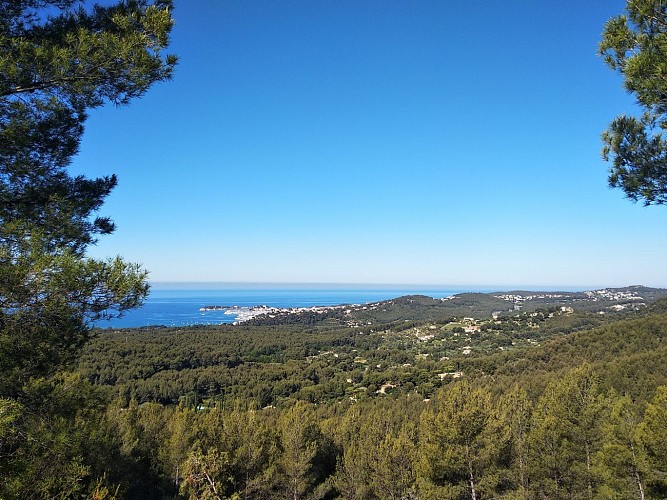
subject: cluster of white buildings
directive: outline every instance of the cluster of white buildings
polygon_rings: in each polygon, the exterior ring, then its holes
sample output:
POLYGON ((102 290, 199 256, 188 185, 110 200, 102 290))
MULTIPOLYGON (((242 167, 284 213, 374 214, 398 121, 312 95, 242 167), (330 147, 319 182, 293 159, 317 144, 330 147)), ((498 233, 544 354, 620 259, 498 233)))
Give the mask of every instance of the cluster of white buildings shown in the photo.
POLYGON ((636 292, 632 291, 624 291, 601 289, 602 290, 588 291, 585 293, 589 299, 594 301, 603 300, 609 300, 621 302, 626 301, 642 301, 645 299, 636 292))
POLYGON ((559 294, 540 294, 530 295, 508 294, 501 294, 499 295, 494 295, 494 297, 511 302, 516 303, 533 300, 556 299, 556 300, 561 299, 569 298, 569 295, 559 294))

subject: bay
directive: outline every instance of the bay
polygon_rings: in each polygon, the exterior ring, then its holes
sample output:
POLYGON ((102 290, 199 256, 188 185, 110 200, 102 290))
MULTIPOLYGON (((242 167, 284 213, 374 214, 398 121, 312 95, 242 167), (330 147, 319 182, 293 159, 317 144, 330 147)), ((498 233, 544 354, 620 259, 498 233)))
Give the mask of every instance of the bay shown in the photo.
POLYGON ((199 311, 206 306, 247 307, 262 305, 281 308, 324 306, 347 304, 363 304, 385 300, 407 295, 419 294, 437 298, 442 298, 466 291, 493 291, 476 288, 463 289, 462 287, 403 285, 284 285, 274 284, 260 285, 200 283, 155 283, 144 305, 139 308, 127 312, 120 318, 98 322, 94 325, 101 328, 124 328, 150 326, 175 326, 232 324, 237 317, 220 310, 199 311))

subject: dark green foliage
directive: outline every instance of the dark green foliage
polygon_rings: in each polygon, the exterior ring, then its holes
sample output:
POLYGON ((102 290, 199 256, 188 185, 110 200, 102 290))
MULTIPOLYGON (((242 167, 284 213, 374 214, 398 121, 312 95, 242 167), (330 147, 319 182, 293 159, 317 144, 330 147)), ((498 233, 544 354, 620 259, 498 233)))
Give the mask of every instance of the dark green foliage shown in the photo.
POLYGON ((608 418, 604 420, 600 426, 603 433, 602 438, 602 446, 595 456, 596 472, 603 484, 600 488, 601 495, 605 498, 644 498, 648 468, 645 454, 639 439, 639 425, 641 421, 641 416, 637 407, 628 396, 619 397, 612 393, 608 418))
POLYGON ((145 273, 136 266, 117 259, 102 261, 78 258, 66 250, 60 255, 48 255, 37 250, 38 254, 28 251, 9 256, 5 253, 6 247, 0 246, 0 276, 2 280, 0 287, 0 358, 3 368, 0 378, 0 396, 18 396, 22 385, 37 376, 48 376, 73 360, 90 336, 89 321, 137 306, 146 292, 145 273))
POLYGON ((427 410, 422 412, 420 424, 418 483, 426 498, 472 498, 493 497, 502 491, 502 487, 496 476, 496 465, 501 463, 502 441, 498 439, 498 424, 489 391, 473 388, 465 381, 456 384, 447 391, 440 393, 427 410))
MULTIPOLYGON (((155 391, 166 390, 172 403, 181 395, 179 406, 121 400, 108 414, 110 443, 125 457, 119 464, 134 463, 139 474, 117 471, 110 465, 108 483, 129 494, 143 487, 192 499, 209 495, 255 498, 456 498, 530 498, 627 498, 644 493, 646 499, 664 496, 663 430, 667 356, 667 315, 661 302, 624 320, 612 315, 560 314, 555 311, 519 313, 496 324, 514 338, 525 328, 536 338, 543 330, 549 333, 536 345, 490 354, 462 355, 445 361, 415 357, 426 341, 407 342, 415 330, 452 332, 450 318, 444 324, 413 322, 413 326, 393 334, 343 327, 307 327, 302 325, 202 327, 178 330, 163 328, 103 333, 89 346, 80 366, 90 378, 99 376, 127 397, 161 400, 155 391), (445 370, 462 370, 463 381, 437 375, 445 370), (604 323, 590 331, 579 329, 597 317, 604 323), (400 338, 404 348, 394 348, 400 338)), ((497 335, 493 329, 472 336, 465 341, 485 343, 485 335, 497 335)))
POLYGON ((127 393, 141 401, 155 400, 165 403, 177 403, 181 397, 193 392, 201 397, 233 400, 240 397, 256 399, 263 407, 277 400, 297 396, 311 401, 345 395, 345 372, 356 370, 352 348, 357 344, 364 345, 367 337, 357 342, 353 333, 347 329, 330 332, 308 332, 292 327, 259 328, 222 326, 222 327, 171 329, 148 329, 101 333, 85 350, 79 365, 82 372, 97 384, 122 386, 127 393), (332 353, 321 354, 333 348, 339 352, 339 358, 332 353), (317 387, 317 392, 308 393, 308 389, 317 387))
MULTIPOLYGON (((324 322, 311 327, 295 323, 272 326, 231 326, 176 328, 151 328, 102 332, 83 352, 79 368, 92 382, 118 387, 127 398, 173 404, 184 398, 214 398, 219 401, 252 398, 263 407, 290 398, 319 402, 350 398, 375 397, 375 392, 388 383, 385 393, 408 393, 416 391, 427 398, 458 371, 495 374, 497 384, 506 381, 509 385, 518 373, 525 373, 530 386, 544 383, 543 371, 570 367, 583 359, 589 359, 611 373, 620 390, 640 391, 648 376, 660 384, 662 371, 648 369, 656 366, 664 355, 650 329, 643 333, 649 322, 638 320, 638 330, 631 335, 623 330, 625 326, 596 330, 594 335, 566 336, 589 327, 610 323, 624 316, 617 314, 565 313, 553 310, 517 313, 484 322, 478 331, 468 332, 450 317, 438 322, 409 321, 353 328, 324 322), (641 358, 647 368, 633 371, 634 357, 641 358), (554 337, 564 338, 540 349, 534 346, 554 337), (522 351, 526 346, 533 346, 534 350, 522 351), (463 354, 465 347, 470 347, 471 353, 463 354)), ((650 322, 660 321, 656 315, 650 322)))
POLYGON ((172 25, 170 2, 135 0, 91 7, 71 0, 0 0, 0 415, 4 426, 0 440, 0 498, 66 498, 110 491, 104 480, 107 470, 123 468, 121 459, 112 467, 99 467, 115 454, 114 443, 98 432, 99 414, 105 406, 86 383, 52 377, 72 362, 91 335, 91 322, 118 315, 142 302, 148 291, 145 271, 120 259, 96 260, 86 257, 86 249, 98 236, 111 233, 115 227, 110 219, 96 214, 117 181, 113 175, 96 179, 70 175, 66 170, 79 148, 87 111, 105 103, 124 104, 144 93, 153 83, 169 78, 176 59, 162 54, 172 25), (72 386, 82 390, 79 401, 72 399, 72 386))
POLYGON ((655 396, 647 406, 643 421, 637 428, 637 437, 645 452, 645 459, 647 467, 646 475, 649 486, 662 496, 667 495, 667 386, 661 386, 656 392, 655 396))
POLYGON ((175 63, 174 56, 162 56, 161 51, 166 47, 172 22, 168 2, 159 2, 153 6, 142 0, 86 10, 72 1, 18 1, 0 1, 0 184, 0 221, 4 225, 14 223, 13 232, 30 232, 37 226, 51 245, 63 244, 79 252, 94 239, 94 234, 107 234, 113 230, 113 223, 106 217, 90 219, 116 184, 115 175, 94 180, 69 176, 65 170, 78 149, 88 109, 100 106, 107 101, 122 105, 141 95, 155 82, 168 79, 175 63), (40 9, 50 8, 52 16, 47 21, 40 9))
POLYGON ((485 318, 490 316, 493 311, 508 309, 508 303, 489 294, 477 293, 461 293, 448 300, 435 299, 428 297, 415 295, 402 297, 377 304, 370 304, 367 310, 355 311, 355 317, 363 321, 369 319, 385 323, 393 321, 413 321, 417 318, 423 320, 435 320, 450 317, 460 317, 469 316, 477 318, 485 318))
POLYGON ((162 55, 172 23, 168 2, 149 3, 143 0, 86 8, 74 1, 0 1, 0 360, 7 369, 0 378, 0 395, 14 395, 31 377, 48 375, 71 360, 89 336, 89 323, 100 318, 111 317, 140 304, 147 292, 146 273, 137 266, 118 259, 97 261, 85 257, 85 249, 98 235, 112 233, 114 226, 108 218, 95 215, 117 181, 114 176, 97 179, 70 176, 66 170, 77 151, 88 110, 109 101, 121 105, 143 94, 151 84, 169 78, 176 59, 162 55))
POLYGON ((567 498, 577 495, 583 498, 593 498, 593 493, 597 486, 597 481, 593 469, 593 456, 601 447, 600 425, 608 417, 604 414, 605 402, 600 392, 596 376, 587 366, 573 370, 548 385, 537 403, 532 415, 531 430, 529 441, 534 488, 546 497, 567 498))
POLYGON ((591 363, 594 369, 603 375, 605 388, 615 388, 618 392, 628 394, 637 399, 645 400, 651 397, 654 387, 667 384, 667 373, 662 367, 667 366, 667 344, 664 339, 667 334, 667 315, 662 313, 649 315, 644 318, 612 322, 594 329, 560 336, 542 345, 525 350, 492 355, 488 357, 472 359, 462 362, 462 368, 469 372, 482 372, 493 376, 496 388, 508 387, 519 378, 524 380, 529 391, 542 392, 550 377, 585 362, 591 363))
MULTIPOLYGON (((181 494, 178 498, 276 498, 453 498, 630 498, 638 495, 637 472, 646 498, 660 498, 664 482, 664 462, 661 457, 664 416, 664 389, 660 389, 644 413, 641 405, 614 394, 602 395, 597 384, 597 375, 588 368, 571 370, 553 380, 534 402, 517 387, 501 398, 474 382, 459 382, 440 390, 430 403, 414 396, 313 406, 303 402, 281 408, 260 410, 237 402, 230 408, 209 405, 198 410, 182 406, 168 407, 156 404, 113 406, 96 421, 106 441, 96 441, 115 461, 103 460, 95 470, 106 466, 107 483, 129 498, 150 493, 152 498, 181 494), (635 416, 628 421, 619 408, 635 416)), ((93 467, 84 461, 85 472, 92 473, 93 467)), ((87 427, 84 433, 101 435, 87 427)), ((84 450, 96 457, 94 450, 84 450)))
POLYGON ((96 478, 102 479, 107 472, 122 467, 121 463, 113 460, 116 452, 114 445, 100 430, 101 419, 108 403, 108 396, 106 392, 92 386, 78 376, 62 375, 50 380, 34 380, 24 391, 24 401, 0 400, 0 422, 11 420, 6 428, 0 423, 0 495, 4 498, 42 498, 71 497, 84 494, 94 488, 96 478))
POLYGON ((667 143, 663 137, 667 122, 665 115, 667 111, 667 11, 660 0, 628 0, 627 5, 627 14, 612 19, 606 24, 599 50, 608 66, 623 76, 626 90, 636 96, 638 104, 643 108, 643 115, 639 118, 622 115, 616 118, 603 135, 604 146, 603 153, 604 160, 611 161, 609 180, 610 186, 621 188, 632 201, 642 200, 645 205, 667 203, 667 143))

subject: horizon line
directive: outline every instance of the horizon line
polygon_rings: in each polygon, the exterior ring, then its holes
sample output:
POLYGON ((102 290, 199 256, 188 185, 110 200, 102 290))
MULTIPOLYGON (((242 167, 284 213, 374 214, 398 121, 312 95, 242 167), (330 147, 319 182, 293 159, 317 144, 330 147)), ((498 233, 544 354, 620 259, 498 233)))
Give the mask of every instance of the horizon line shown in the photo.
POLYGON ((534 284, 529 285, 525 284, 469 284, 463 285, 459 284, 417 283, 329 282, 304 281, 294 282, 272 281, 195 281, 159 280, 149 280, 150 286, 162 287, 171 285, 181 288, 196 286, 202 286, 208 288, 217 286, 232 287, 262 287, 309 288, 318 287, 341 288, 347 287, 354 288, 368 287, 379 288, 410 288, 435 289, 442 288, 446 289, 499 291, 506 290, 529 290, 540 291, 544 289, 551 291, 578 291, 595 290, 609 288, 624 288, 640 286, 645 286, 652 288, 653 286, 636 284, 628 285, 609 285, 605 286, 595 285, 567 285, 561 284, 557 285, 545 284, 538 285, 534 284))

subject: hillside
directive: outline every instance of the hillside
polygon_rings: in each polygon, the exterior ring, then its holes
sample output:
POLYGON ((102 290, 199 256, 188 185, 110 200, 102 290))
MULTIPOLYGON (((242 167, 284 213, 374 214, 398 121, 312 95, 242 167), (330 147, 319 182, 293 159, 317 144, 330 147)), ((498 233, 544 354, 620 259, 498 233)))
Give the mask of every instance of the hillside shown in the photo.
POLYGON ((532 386, 536 392, 542 389, 548 379, 587 362, 605 381, 605 386, 623 394, 627 394, 638 400, 646 400, 653 396, 655 387, 667 384, 667 313, 661 311, 667 305, 667 301, 663 301, 640 318, 614 321, 595 328, 556 337, 538 346, 466 360, 462 365, 468 373, 490 378, 495 388, 507 387, 519 380, 527 387, 532 386))
MULTIPOLYGON (((320 322, 187 328, 151 328, 101 333, 89 346, 78 367, 79 373, 117 397, 104 413, 85 416, 98 440, 90 443, 90 470, 106 477, 126 498, 201 498, 214 484, 216 495, 275 498, 290 480, 302 481, 304 498, 468 498, 470 461, 480 498, 573 498, 590 487, 593 498, 635 498, 640 486, 646 498, 663 498, 667 492, 667 461, 664 456, 664 425, 667 415, 667 299, 635 311, 595 312, 562 310, 557 308, 518 311, 492 319, 440 317, 440 304, 422 297, 404 297, 375 308, 360 309, 373 324, 354 327, 326 320, 320 322), (411 304, 418 315, 432 319, 408 319, 411 304), (377 324, 378 312, 389 323, 377 324)), ((92 391, 80 381, 65 379, 72 391, 92 391)))
POLYGON ((537 310, 567 308, 577 312, 587 312, 609 314, 620 312, 638 311, 657 300, 667 297, 667 290, 640 286, 621 287, 579 292, 514 291, 485 293, 464 293, 441 299, 437 299, 421 295, 412 295, 368 304, 294 309, 274 310, 269 314, 261 314, 253 316, 243 323, 256 326, 286 324, 359 326, 366 324, 381 324, 403 321, 436 321, 445 319, 470 317, 479 320, 488 319, 494 316, 510 316, 518 311, 533 312, 537 310))
MULTIPOLYGON (((184 397, 211 398, 230 401, 238 397, 257 399, 263 406, 295 398, 316 402, 352 397, 367 397, 384 385, 394 385, 393 392, 417 391, 426 397, 449 382, 455 372, 488 374, 510 380, 522 375, 521 366, 538 381, 542 372, 554 373, 586 360, 601 367, 618 366, 627 372, 627 365, 644 360, 640 368, 657 366, 662 357, 662 345, 642 331, 662 331, 664 301, 637 311, 631 310, 596 312, 556 308, 515 311, 491 319, 491 312, 501 299, 487 294, 465 294, 449 300, 410 296, 336 312, 332 315, 292 313, 265 321, 260 317, 241 325, 180 328, 150 328, 104 331, 85 349, 77 369, 95 384, 120 387, 127 394, 140 400, 175 404, 184 397), (486 319, 476 321, 475 316, 487 312, 486 319)), ((588 310, 595 304, 607 311, 608 303, 571 297, 588 310)), ((541 304, 554 304, 539 298, 541 304)), ((652 386, 662 382, 658 376, 652 386)))

